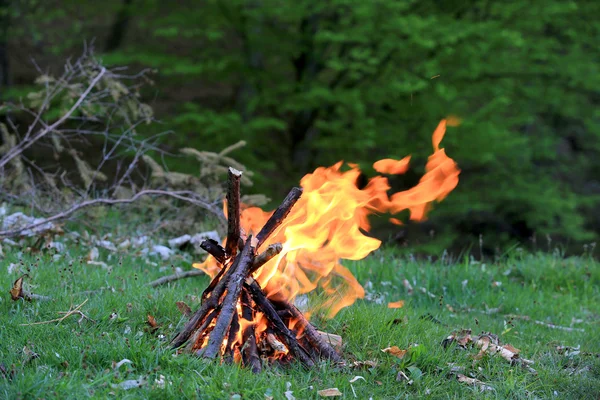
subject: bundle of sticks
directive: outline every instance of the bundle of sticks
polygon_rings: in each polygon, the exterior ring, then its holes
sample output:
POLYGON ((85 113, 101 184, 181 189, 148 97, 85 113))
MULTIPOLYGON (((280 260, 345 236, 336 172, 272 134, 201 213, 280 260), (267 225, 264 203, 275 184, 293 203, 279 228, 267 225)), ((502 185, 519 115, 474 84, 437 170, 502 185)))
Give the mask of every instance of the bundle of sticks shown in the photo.
POLYGON ((173 348, 183 347, 188 351, 209 359, 219 358, 231 362, 238 351, 244 365, 258 373, 263 368, 261 358, 285 361, 298 360, 307 367, 311 367, 322 358, 341 364, 343 360, 326 339, 305 317, 295 306, 285 299, 273 295, 268 297, 252 275, 283 250, 280 243, 270 245, 261 253, 256 253, 269 237, 282 223, 302 194, 302 188, 293 188, 255 237, 250 234, 245 240, 241 237, 240 220, 240 180, 242 172, 229 167, 227 197, 228 229, 225 247, 212 240, 205 240, 200 246, 216 259, 221 268, 203 293, 201 306, 191 317, 184 327, 171 342, 173 348), (267 319, 267 328, 258 336, 253 322, 259 312, 267 319), (239 334, 241 325, 243 329, 240 341, 239 334))

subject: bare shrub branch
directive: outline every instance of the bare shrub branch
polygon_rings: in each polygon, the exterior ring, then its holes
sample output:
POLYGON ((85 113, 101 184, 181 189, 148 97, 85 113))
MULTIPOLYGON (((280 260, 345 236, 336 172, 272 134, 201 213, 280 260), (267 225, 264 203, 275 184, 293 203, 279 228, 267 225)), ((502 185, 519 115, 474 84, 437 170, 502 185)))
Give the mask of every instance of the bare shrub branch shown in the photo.
MULTIPOLYGON (((189 206, 196 213, 200 211, 216 217, 224 227, 225 220, 221 207, 224 191, 221 178, 231 164, 245 173, 245 167, 230 157, 228 153, 246 144, 241 142, 216 153, 187 148, 176 154, 170 154, 162 143, 169 132, 150 134, 143 129, 155 122, 151 106, 140 101, 140 87, 152 83, 146 70, 128 76, 123 67, 107 68, 95 58, 91 49, 86 48, 84 54, 74 62, 68 61, 59 77, 38 69, 41 75, 36 81, 39 89, 30 93, 18 102, 0 106, 0 133, 2 141, 0 147, 0 199, 27 209, 39 217, 25 221, 0 221, 0 237, 11 237, 41 232, 55 222, 72 219, 86 209, 96 206, 130 205, 144 197, 169 199, 173 207, 189 206), (189 174, 169 171, 161 161, 167 156, 189 157, 199 164, 198 173, 189 174)), ((267 199, 254 196, 255 205, 267 199)), ((246 177, 242 184, 251 185, 252 181, 246 177)))

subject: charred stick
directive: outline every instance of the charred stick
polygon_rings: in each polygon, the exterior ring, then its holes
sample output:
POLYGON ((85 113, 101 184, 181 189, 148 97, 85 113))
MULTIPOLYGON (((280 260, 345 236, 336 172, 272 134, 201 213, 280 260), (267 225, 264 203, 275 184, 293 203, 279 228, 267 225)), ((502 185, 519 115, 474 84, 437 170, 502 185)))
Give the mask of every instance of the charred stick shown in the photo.
POLYGON ((280 243, 276 243, 270 245, 260 254, 256 257, 251 269, 250 270, 250 275, 259 269, 265 264, 280 253, 284 247, 280 243))
POLYGON ((235 257, 238 249, 238 245, 240 237, 240 180, 243 172, 230 167, 228 171, 228 184, 227 199, 228 221, 228 227, 226 244, 225 248, 228 256, 231 258, 235 257))
POLYGON ((224 264, 226 260, 226 250, 216 241, 212 239, 205 239, 200 245, 201 248, 211 255, 216 259, 219 264, 224 264))
POLYGON ((256 247, 258 249, 273 232, 283 221, 289 213, 296 202, 298 201, 302 194, 302 190, 303 189, 296 187, 291 190, 283 201, 256 236, 258 243, 256 247))
POLYGON ((203 302, 199 310, 194 313, 183 329, 171 342, 172 348, 177 348, 184 344, 189 338, 192 333, 205 317, 210 310, 216 308, 220 299, 224 293, 231 276, 234 271, 235 261, 233 265, 222 269, 218 275, 213 279, 209 285, 212 289, 208 292, 206 290, 203 294, 203 302))
POLYGON ((244 329, 243 336, 244 340, 241 353, 242 353, 242 360, 244 365, 251 367, 252 372, 257 373, 261 372, 262 367, 260 358, 258 354, 258 350, 256 342, 255 331, 254 325, 250 324, 244 329))
POLYGON ((283 322, 272 304, 267 298, 260 287, 257 282, 252 279, 248 279, 245 285, 257 306, 265 315, 269 321, 273 324, 273 328, 279 331, 282 340, 286 346, 295 357, 299 359, 302 363, 308 367, 314 366, 314 362, 301 346, 298 343, 295 336, 283 322))
POLYGON ((331 345, 324 340, 317 330, 304 316, 294 305, 286 301, 277 301, 276 303, 279 308, 287 310, 292 314, 292 317, 298 321, 298 329, 303 332, 304 336, 312 346, 318 349, 321 357, 331 360, 331 361, 340 363, 344 361, 331 345))
MULTIPOLYGON (((259 373, 262 368, 258 352, 257 344, 256 343, 255 328, 253 324, 248 324, 242 333, 242 348, 241 346, 242 361, 245 366, 250 366, 252 371, 255 373, 259 373)), ((251 300, 248 291, 244 289, 241 295, 241 300, 242 318, 249 322, 255 320, 251 306, 251 300)))
MULTIPOLYGON (((279 242, 268 246, 266 250, 255 258, 255 259, 248 275, 252 274, 277 255, 282 251, 282 246, 279 242)), ((210 239, 207 239, 201 245, 201 247, 215 257, 219 263, 223 264, 225 261, 225 249, 216 242, 210 239), (223 257, 223 262, 217 257, 223 257), (207 244, 209 241, 214 243, 207 244)), ((222 268, 204 291, 201 298, 204 301, 214 288, 214 287, 218 282, 225 270, 222 268)))
POLYGON ((284 353, 287 352, 287 347, 278 339, 277 339, 275 330, 273 328, 269 327, 266 332, 266 341, 273 351, 278 352, 284 353))
MULTIPOLYGON (((208 343, 203 355, 206 358, 214 358, 218 355, 226 333, 231 324, 233 318, 233 314, 237 311, 237 302, 244 282, 248 274, 248 272, 254 260, 254 247, 252 246, 253 238, 249 237, 242 251, 236 258, 231 268, 233 272, 227 281, 227 292, 222 302, 223 306, 217 319, 213 330, 210 335, 208 343)), ((212 300, 212 295, 208 300, 212 300)))
MULTIPOLYGON (((219 264, 225 265, 227 259, 225 249, 215 241, 211 239, 207 239, 201 243, 200 247, 206 251, 216 259, 219 264)), ((213 280, 209 284, 207 288, 203 292, 201 298, 203 302, 205 301, 208 296, 212 291, 220 280, 222 276, 227 268, 221 268, 221 269, 213 280)))
POLYGON ((186 347, 187 350, 190 351, 200 347, 201 343, 199 343, 202 337, 206 334, 206 330, 212 321, 217 315, 220 309, 216 308, 211 311, 207 316, 199 327, 199 328, 194 331, 186 347))
POLYGON ((238 313, 234 313, 229 331, 226 351, 225 352, 225 362, 229 363, 233 363, 234 344, 237 338, 237 334, 240 328, 239 321, 238 313))

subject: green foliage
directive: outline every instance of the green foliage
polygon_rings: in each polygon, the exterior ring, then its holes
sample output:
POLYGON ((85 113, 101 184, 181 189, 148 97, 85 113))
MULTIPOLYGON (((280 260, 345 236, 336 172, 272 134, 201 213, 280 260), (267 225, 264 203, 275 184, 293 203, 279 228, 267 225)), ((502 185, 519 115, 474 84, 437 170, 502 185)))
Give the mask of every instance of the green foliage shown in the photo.
POLYGON ((367 173, 372 173, 371 163, 380 158, 413 154, 415 174, 393 182, 398 187, 415 181, 431 149, 429 138, 439 119, 451 114, 461 117, 463 125, 450 129, 442 144, 463 170, 458 188, 432 213, 432 223, 459 240, 467 233, 483 234, 501 243, 508 238, 526 239, 530 236, 558 235, 574 241, 592 240, 600 230, 600 223, 593 210, 600 205, 598 183, 600 148, 599 112, 600 60, 596 42, 600 29, 595 17, 600 13, 600 2, 554 1, 536 4, 480 0, 452 1, 331 0, 327 1, 224 0, 186 1, 174 5, 153 0, 141 0, 130 4, 116 0, 84 7, 73 1, 61 1, 63 14, 82 13, 97 26, 109 27, 121 10, 127 11, 127 30, 121 45, 103 56, 106 64, 142 64, 159 70, 157 101, 167 107, 161 118, 178 133, 179 141, 168 144, 218 150, 242 138, 249 146, 239 161, 262 174, 256 177, 257 191, 281 194, 317 165, 329 165, 341 159, 360 163, 367 173))

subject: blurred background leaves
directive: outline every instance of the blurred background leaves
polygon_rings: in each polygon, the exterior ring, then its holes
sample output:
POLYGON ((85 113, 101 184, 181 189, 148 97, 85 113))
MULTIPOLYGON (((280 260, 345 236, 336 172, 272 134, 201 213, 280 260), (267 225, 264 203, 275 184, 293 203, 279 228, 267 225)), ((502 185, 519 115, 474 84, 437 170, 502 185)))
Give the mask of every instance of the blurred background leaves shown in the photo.
MULTIPOLYGON (((490 254, 512 242, 545 242, 546 234, 575 248, 596 240, 600 231, 600 45, 600 2, 552 0, 543 2, 495 1, 337 0, 215 0, 164 2, 153 0, 108 0, 101 2, 17 0, 0 0, 0 90, 3 101, 27 95, 40 70, 61 68, 65 59, 79 54, 84 43, 92 43, 104 64, 155 68, 154 84, 141 93, 163 125, 140 127, 140 134, 152 134, 166 127, 176 132, 162 143, 165 149, 175 154, 181 146, 216 152, 242 139, 248 145, 234 157, 256 173, 252 193, 265 193, 277 202, 302 176, 320 165, 330 165, 339 160, 359 163, 367 176, 375 174, 370 165, 379 158, 400 158, 412 153, 412 167, 407 175, 391 179, 395 191, 417 183, 431 149, 430 135, 440 119, 452 114, 463 120, 460 126, 449 129, 442 145, 462 170, 459 186, 444 202, 436 206, 428 221, 420 225, 390 226, 383 219, 375 224, 375 235, 411 245, 434 242, 436 247, 463 249, 484 237, 484 250, 490 254)), ((190 163, 176 156, 168 162, 171 167, 186 173, 190 163)))

